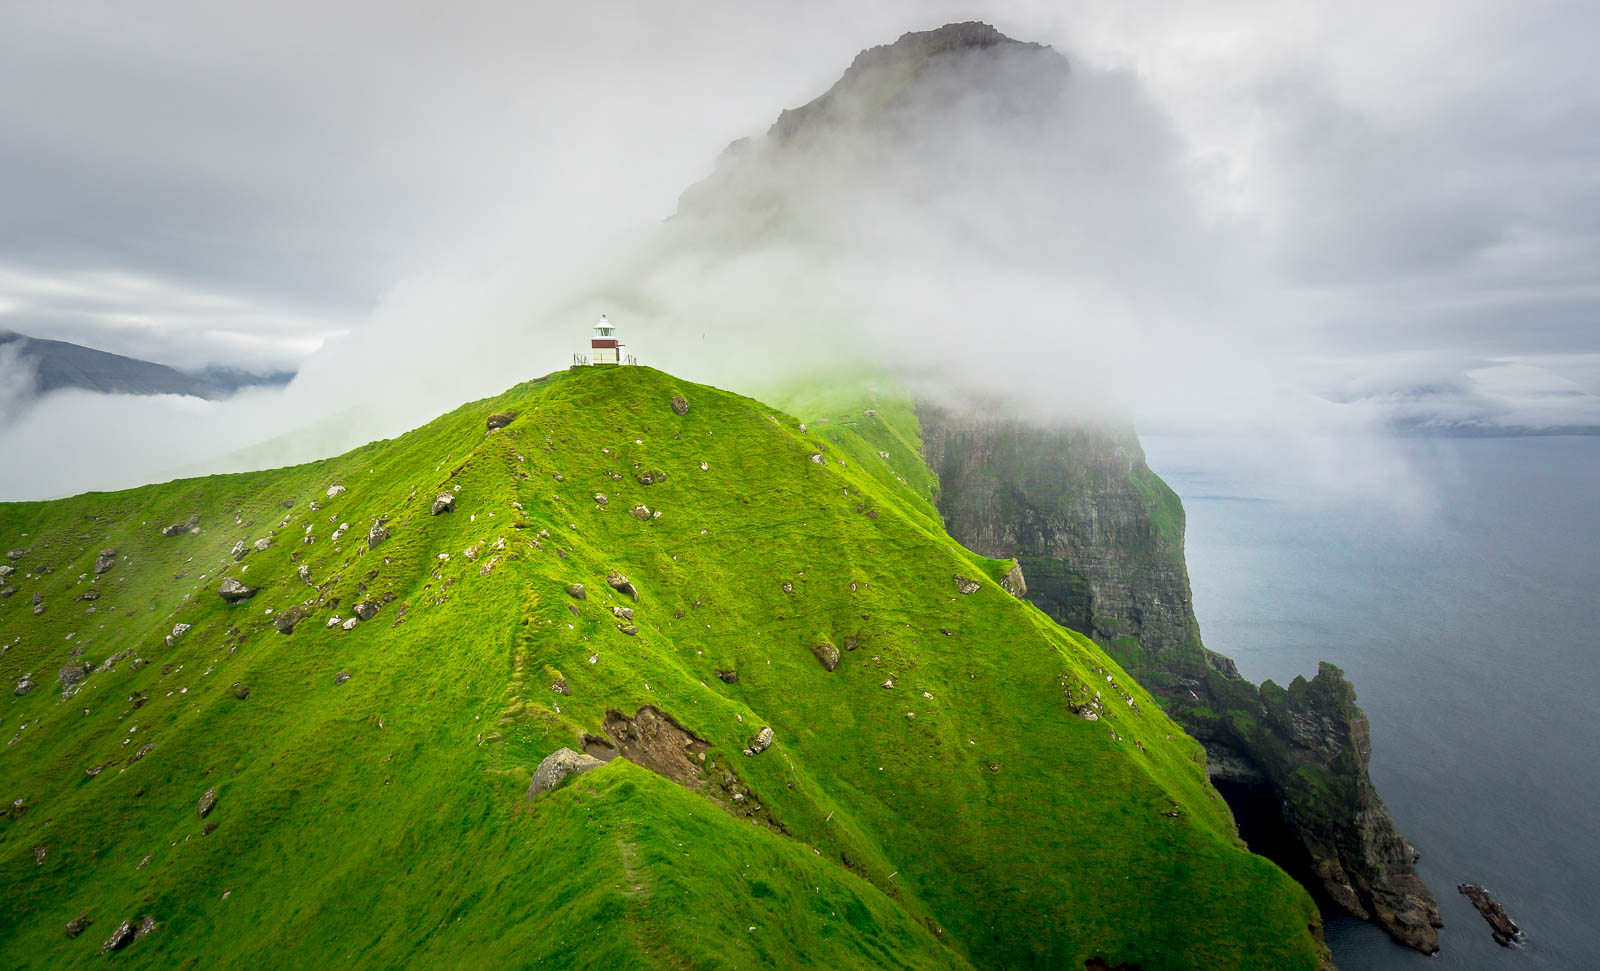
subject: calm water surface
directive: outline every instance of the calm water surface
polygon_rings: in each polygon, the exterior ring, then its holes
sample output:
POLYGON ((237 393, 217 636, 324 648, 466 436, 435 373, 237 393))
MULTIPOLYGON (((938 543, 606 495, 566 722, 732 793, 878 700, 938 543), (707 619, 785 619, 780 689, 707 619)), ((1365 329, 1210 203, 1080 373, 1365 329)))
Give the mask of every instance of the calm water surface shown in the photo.
POLYGON ((1431 959, 1399 947, 1370 925, 1328 914, 1328 939, 1341 969, 1470 968, 1600 969, 1600 437, 1413 440, 1392 443, 1430 503, 1390 502, 1382 495, 1330 497, 1256 465, 1231 461, 1238 442, 1152 437, 1144 441, 1150 464, 1182 497, 1188 513, 1187 551, 1196 608, 1207 645, 1233 657, 1246 677, 1286 682, 1326 658, 1346 671, 1372 724, 1371 774, 1400 828, 1423 854, 1419 870, 1441 903, 1443 954, 1431 959), (1528 935, 1524 947, 1508 951, 1491 942, 1487 925, 1454 888, 1464 881, 1487 886, 1528 935))

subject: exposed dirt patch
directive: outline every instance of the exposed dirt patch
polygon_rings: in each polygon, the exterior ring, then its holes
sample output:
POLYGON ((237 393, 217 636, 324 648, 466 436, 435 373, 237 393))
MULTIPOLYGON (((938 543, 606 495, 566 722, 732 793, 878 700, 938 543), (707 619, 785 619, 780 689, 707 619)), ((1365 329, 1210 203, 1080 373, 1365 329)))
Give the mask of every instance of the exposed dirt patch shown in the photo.
MULTIPOLYGON (((703 783, 702 764, 699 757, 710 748, 710 744, 652 705, 645 705, 631 718, 616 709, 606 709, 603 729, 615 744, 615 753, 688 788, 699 789, 703 783)), ((584 738, 584 751, 598 758, 607 757, 591 750, 591 735, 584 738)))

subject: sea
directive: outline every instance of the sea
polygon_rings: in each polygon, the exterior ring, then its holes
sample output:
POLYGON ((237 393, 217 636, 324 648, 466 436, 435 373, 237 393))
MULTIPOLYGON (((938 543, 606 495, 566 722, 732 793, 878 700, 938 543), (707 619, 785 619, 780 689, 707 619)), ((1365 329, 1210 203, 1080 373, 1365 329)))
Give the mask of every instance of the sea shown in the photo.
POLYGON ((1245 677, 1284 684, 1327 660, 1344 669, 1372 726, 1371 777, 1400 829, 1420 851, 1419 871, 1441 905, 1441 954, 1430 958, 1395 944, 1378 928, 1335 912, 1324 914, 1327 940, 1340 969, 1600 969, 1600 437, 1421 438, 1326 444, 1363 463, 1382 453, 1399 473, 1350 489, 1324 488, 1310 476, 1260 460, 1260 442, 1152 435, 1143 440, 1149 464, 1180 494, 1187 512, 1187 558, 1198 619, 1206 645, 1234 658, 1245 677), (1508 950, 1492 941, 1488 926, 1455 888, 1469 882, 1486 886, 1525 933, 1523 943, 1508 950))

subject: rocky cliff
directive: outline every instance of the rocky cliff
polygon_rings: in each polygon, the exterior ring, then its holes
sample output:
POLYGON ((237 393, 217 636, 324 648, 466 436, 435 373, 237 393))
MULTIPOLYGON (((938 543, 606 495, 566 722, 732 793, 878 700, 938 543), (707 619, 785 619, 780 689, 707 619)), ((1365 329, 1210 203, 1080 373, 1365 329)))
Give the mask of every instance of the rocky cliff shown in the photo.
POLYGON ((1018 559, 1027 580, 1027 598, 1063 625, 1090 635, 1109 649, 1207 749, 1210 775, 1221 786, 1267 789, 1295 843, 1303 848, 1307 887, 1358 917, 1378 923, 1399 941, 1429 954, 1438 950, 1439 909, 1415 870, 1416 852, 1395 827, 1368 776, 1369 726, 1339 668, 1325 663, 1311 682, 1299 677, 1285 690, 1269 680, 1258 687, 1241 678, 1230 659, 1203 648, 1194 614, 1183 554, 1184 514, 1178 497, 1148 467, 1132 429, 1108 427, 1039 427, 982 410, 957 412, 924 400, 918 404, 926 460, 941 481, 938 505, 950 534, 977 553, 1018 559))

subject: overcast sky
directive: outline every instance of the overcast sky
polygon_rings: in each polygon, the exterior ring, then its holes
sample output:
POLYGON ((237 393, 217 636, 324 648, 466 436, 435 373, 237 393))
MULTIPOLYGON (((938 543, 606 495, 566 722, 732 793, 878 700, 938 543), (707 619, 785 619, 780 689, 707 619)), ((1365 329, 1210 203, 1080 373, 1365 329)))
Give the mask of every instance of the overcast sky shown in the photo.
MULTIPOLYGON (((603 261, 608 248, 661 220, 732 139, 764 131, 779 112, 826 90, 860 49, 953 20, 986 19, 1014 37, 1052 44, 1080 68, 1122 81, 1170 131, 1200 211, 1229 223, 1231 245, 1249 253, 1260 289, 1272 291, 1274 341, 1295 355, 1294 383, 1336 397, 1388 396, 1403 409, 1418 386, 1433 389, 1429 408, 1490 409, 1526 422, 1600 421, 1600 78, 1593 66, 1600 11, 1594 3, 1423 0, 1359 7, 1333 2, 916 2, 488 3, 0 3, 0 327, 187 367, 220 364, 336 375, 396 342, 464 373, 519 319, 545 313, 538 297, 603 261)), ((571 347, 551 341, 524 376, 564 364, 571 347)))

